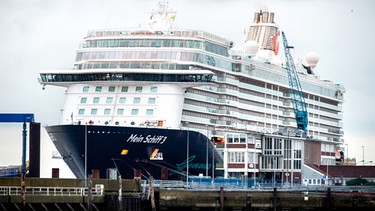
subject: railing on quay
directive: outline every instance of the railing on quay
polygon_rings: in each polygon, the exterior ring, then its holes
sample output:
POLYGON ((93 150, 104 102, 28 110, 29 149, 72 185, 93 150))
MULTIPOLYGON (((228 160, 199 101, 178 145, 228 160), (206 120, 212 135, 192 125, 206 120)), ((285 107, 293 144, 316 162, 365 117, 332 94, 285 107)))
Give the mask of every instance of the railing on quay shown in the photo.
MULTIPOLYGON (((280 191, 286 191, 291 192, 295 191, 302 192, 326 192, 328 188, 333 192, 344 192, 349 193, 353 192, 364 193, 375 193, 375 186, 349 186, 321 185, 307 185, 284 183, 277 183, 265 182, 261 180, 255 179, 257 180, 250 179, 247 181, 242 179, 236 178, 216 178, 212 182, 211 178, 198 178, 190 179, 188 185, 185 181, 159 180, 154 180, 154 187, 162 189, 177 189, 204 190, 218 190, 222 187, 228 190, 245 191, 269 191, 274 188, 276 188, 280 191)), ((149 185, 146 181, 141 185, 144 187, 149 185)))
MULTIPOLYGON (((25 192, 26 195, 30 195, 51 196, 88 196, 88 188, 76 187, 26 187, 25 192)), ((22 189, 21 191, 21 187, 15 186, 0 186, 0 195, 6 196, 17 195, 21 195, 22 189)), ((93 187, 91 192, 93 197, 94 196, 103 196, 104 194, 104 185, 98 184, 94 188, 93 187)))

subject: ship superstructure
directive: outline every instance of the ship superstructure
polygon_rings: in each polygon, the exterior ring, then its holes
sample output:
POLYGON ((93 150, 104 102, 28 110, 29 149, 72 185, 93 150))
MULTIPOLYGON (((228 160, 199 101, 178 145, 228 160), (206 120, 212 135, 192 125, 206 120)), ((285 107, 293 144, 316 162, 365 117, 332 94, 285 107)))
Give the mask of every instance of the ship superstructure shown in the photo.
MULTIPOLYGON (((90 31, 78 49, 73 70, 41 71, 41 84, 66 87, 66 101, 63 109, 61 125, 46 128, 58 149, 78 178, 84 176, 83 167, 85 157, 90 161, 90 153, 86 156, 82 156, 84 148, 83 140, 88 141, 87 135, 99 142, 99 135, 103 145, 115 145, 115 152, 100 152, 112 153, 111 157, 127 156, 131 159, 163 160, 173 166, 167 168, 165 164, 158 163, 154 170, 167 169, 171 172, 188 170, 189 174, 201 173, 208 176, 214 176, 221 171, 225 177, 230 176, 268 177, 270 172, 279 171, 278 178, 291 169, 299 173, 302 163, 312 161, 305 158, 306 146, 313 144, 315 149, 319 148, 319 163, 333 163, 335 159, 335 146, 343 142, 341 107, 345 90, 343 86, 326 81, 301 69, 298 75, 304 92, 309 113, 309 126, 305 135, 294 133, 296 127, 287 74, 278 55, 278 42, 279 30, 274 21, 274 14, 266 11, 256 12, 245 40, 248 48, 245 52, 232 51, 233 42, 219 36, 201 30, 182 30, 174 27, 175 12, 167 8, 165 2, 160 2, 151 15, 149 27, 133 29, 99 30, 90 31), (69 131, 76 131, 74 141, 64 143, 68 139, 72 139, 73 135, 69 135, 69 131), (132 158, 132 150, 144 155, 132 158), (197 137, 192 146, 189 141, 192 136, 197 137), (164 142, 168 140, 168 148, 162 148, 164 142), (158 151, 161 159, 154 158, 158 151), (129 144, 144 143, 133 147, 129 144)), ((101 168, 101 177, 106 168, 112 168, 110 156, 105 156, 106 162, 101 166, 91 165, 89 169, 101 168)), ((96 143, 95 147, 100 147, 100 143, 96 143)))

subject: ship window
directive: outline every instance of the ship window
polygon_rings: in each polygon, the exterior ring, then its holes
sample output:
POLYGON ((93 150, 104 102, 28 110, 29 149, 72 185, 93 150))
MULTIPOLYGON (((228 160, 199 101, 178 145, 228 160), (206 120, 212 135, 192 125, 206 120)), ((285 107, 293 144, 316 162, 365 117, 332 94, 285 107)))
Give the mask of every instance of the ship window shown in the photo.
POLYGON ((114 92, 115 90, 115 86, 110 86, 108 90, 110 92, 114 92))
POLYGON ((134 105, 135 104, 139 104, 140 102, 140 98, 139 97, 135 97, 133 100, 134 105))
POLYGON ((156 99, 154 98, 149 98, 148 100, 148 104, 155 104, 156 99))
POLYGON ((152 93, 156 93, 158 89, 159 88, 155 86, 151 86, 150 89, 151 94, 152 93))
POLYGON ((124 111, 124 109, 118 109, 117 111, 117 115, 123 115, 124 111))
POLYGON ((78 111, 78 115, 83 115, 85 110, 86 109, 79 109, 78 111))
POLYGON ((97 109, 91 109, 91 115, 96 115, 97 113, 97 109))
POLYGON ((135 92, 142 92, 143 87, 141 86, 137 86, 135 90, 135 92))
POLYGON ((83 92, 88 92, 89 90, 89 86, 84 86, 83 88, 83 92))
POLYGON ((107 97, 106 102, 108 104, 112 103, 113 101, 113 97, 107 97))
POLYGON ((126 97, 120 97, 119 99, 119 103, 126 103, 126 97))
POLYGON ((82 97, 84 98, 81 98, 80 103, 84 104, 85 103, 87 102, 87 98, 86 97, 82 97))
POLYGON ((154 110, 152 109, 147 109, 146 111, 146 115, 150 116, 153 115, 154 110))
POLYGON ((104 110, 104 115, 110 115, 111 109, 108 109, 108 108, 104 110))
POLYGON ((97 86, 95 90, 95 92, 101 92, 102 88, 101 86, 97 86))
POLYGON ((122 86, 121 91, 122 92, 128 92, 128 86, 122 86))
POLYGON ((138 109, 132 109, 131 111, 131 115, 138 115, 138 109))
POLYGON ((94 97, 93 100, 94 105, 95 104, 99 103, 99 99, 101 98, 97 97, 94 97))

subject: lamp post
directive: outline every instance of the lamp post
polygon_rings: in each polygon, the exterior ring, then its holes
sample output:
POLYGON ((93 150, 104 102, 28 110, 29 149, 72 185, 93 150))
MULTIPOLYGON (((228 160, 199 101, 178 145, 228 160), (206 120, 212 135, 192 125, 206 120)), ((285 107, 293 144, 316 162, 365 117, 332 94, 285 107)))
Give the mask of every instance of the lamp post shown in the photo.
POLYGON ((84 164, 84 172, 85 176, 84 174, 85 182, 85 187, 87 187, 87 124, 86 122, 85 129, 85 134, 84 138, 85 144, 85 152, 84 159, 85 157, 84 164))
POLYGON ((190 123, 186 122, 187 132, 187 149, 186 151, 187 155, 186 153, 187 161, 186 159, 187 165, 187 169, 186 184, 188 187, 189 171, 189 130, 190 132, 188 125, 190 123))
POLYGON ((362 146, 363 156, 363 161, 362 159, 363 166, 365 161, 364 156, 364 146, 362 146))
POLYGON ((349 157, 348 144, 345 144, 346 146, 347 151, 346 149, 347 153, 347 156, 346 154, 347 158, 347 161, 349 161, 349 157))
POLYGON ((286 177, 286 182, 288 185, 289 181, 289 143, 290 139, 289 141, 290 135, 290 129, 288 129, 287 131, 288 137, 287 135, 288 139, 287 138, 285 146, 286 152, 286 159, 287 171, 285 175, 286 177))
POLYGON ((206 145, 206 176, 208 176, 208 146, 209 138, 208 129, 208 125, 206 125, 207 138, 206 145))

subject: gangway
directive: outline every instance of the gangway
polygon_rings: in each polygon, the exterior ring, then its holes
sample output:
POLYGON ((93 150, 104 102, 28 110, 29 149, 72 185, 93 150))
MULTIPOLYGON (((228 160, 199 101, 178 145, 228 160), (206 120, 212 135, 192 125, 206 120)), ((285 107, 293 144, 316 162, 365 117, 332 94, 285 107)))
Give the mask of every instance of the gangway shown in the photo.
POLYGON ((25 205, 26 180, 25 178, 26 176, 26 138, 27 136, 26 123, 30 123, 34 122, 34 114, 28 113, 23 113, 25 114, 19 113, 1 113, 0 116, 0 123, 8 122, 9 123, 23 123, 22 140, 22 157, 21 178, 21 200, 24 205, 25 205))
POLYGON ((5 122, 12 123, 23 123, 22 142, 22 173, 26 173, 26 138, 27 136, 26 123, 34 122, 34 114, 28 113, 23 113, 25 114, 19 113, 0 113, 0 123, 7 123, 5 122))

